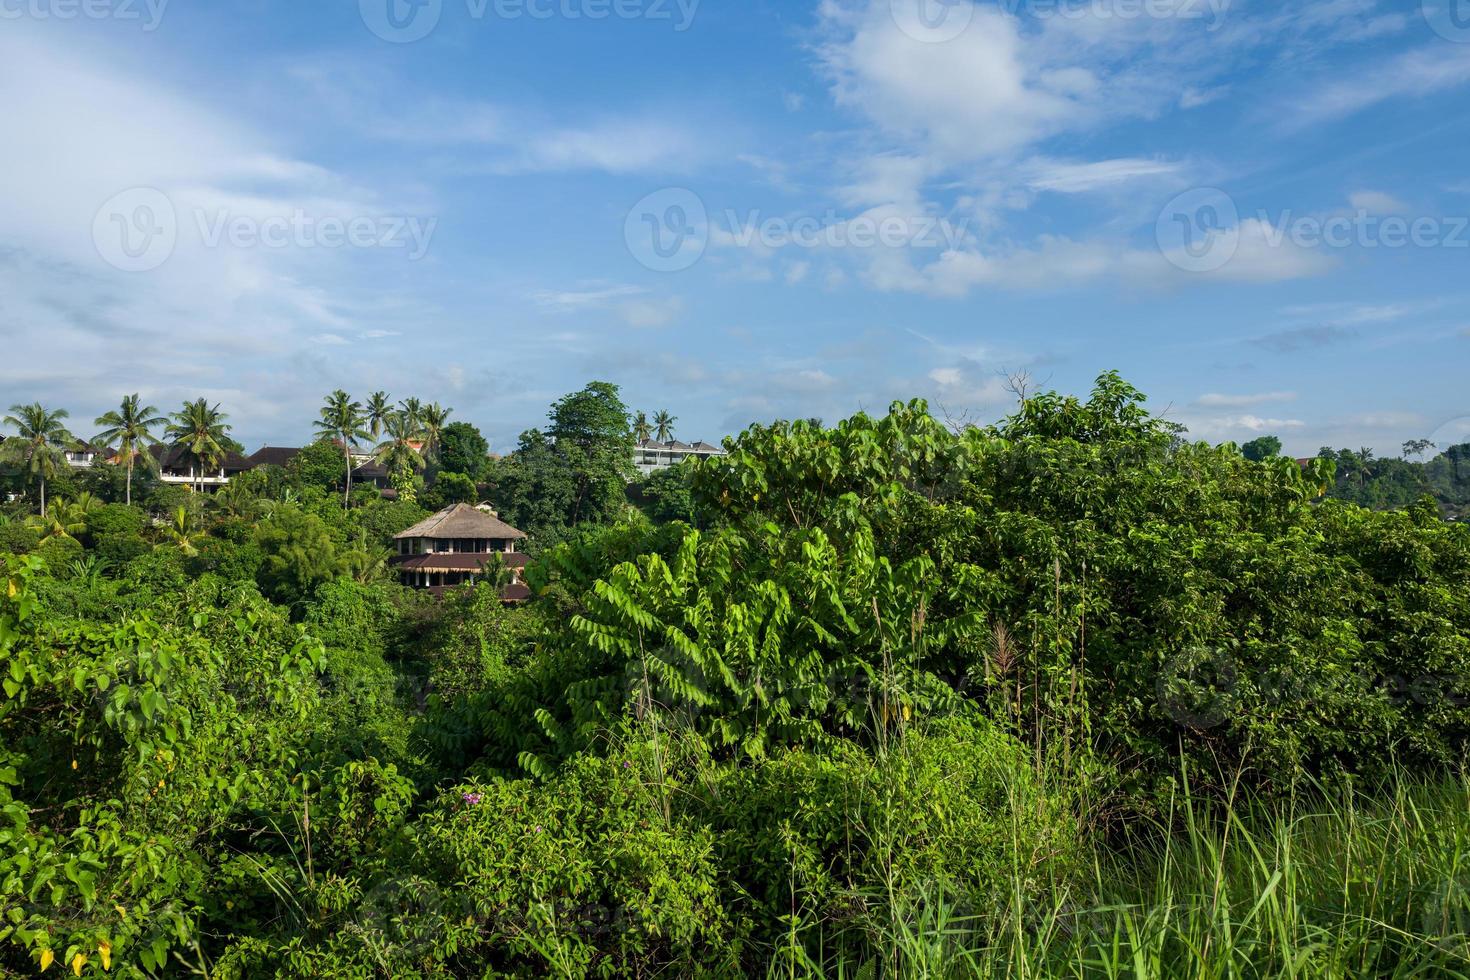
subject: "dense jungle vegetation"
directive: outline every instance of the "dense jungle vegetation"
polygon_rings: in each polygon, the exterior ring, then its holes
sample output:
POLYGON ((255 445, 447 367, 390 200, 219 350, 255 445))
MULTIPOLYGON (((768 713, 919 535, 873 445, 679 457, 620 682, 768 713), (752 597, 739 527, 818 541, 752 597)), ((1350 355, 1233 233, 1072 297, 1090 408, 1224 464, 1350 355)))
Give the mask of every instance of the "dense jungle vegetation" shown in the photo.
POLYGON ((1470 977, 1470 786, 1464 778, 1470 662, 1470 530, 1421 492, 1389 511, 1330 497, 1345 477, 1331 453, 1309 463, 1186 440, 1113 373, 1084 399, 1043 392, 995 426, 948 429, 919 401, 827 426, 810 421, 751 426, 725 456, 664 473, 626 496, 632 432, 616 387, 595 384, 562 400, 510 458, 492 461, 472 427, 438 433, 426 459, 397 458, 398 500, 342 484, 341 424, 286 468, 256 470, 208 496, 108 467, 52 475, 45 519, 31 480, 0 529, 0 973, 241 978, 571 976, 1470 977), (479 497, 533 535, 532 602, 507 607, 488 583, 436 599, 395 585, 386 565, 391 537, 442 504, 479 497))

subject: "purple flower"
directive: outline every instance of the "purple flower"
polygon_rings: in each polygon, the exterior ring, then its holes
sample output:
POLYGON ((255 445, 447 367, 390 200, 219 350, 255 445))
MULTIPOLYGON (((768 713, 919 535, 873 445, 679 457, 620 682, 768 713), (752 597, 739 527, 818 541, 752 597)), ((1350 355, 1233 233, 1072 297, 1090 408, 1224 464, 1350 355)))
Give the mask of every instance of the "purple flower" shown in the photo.
POLYGON ((535 825, 534 831, 538 834, 542 832, 542 825, 535 825))
POLYGON ((477 793, 470 792, 462 794, 463 801, 472 806, 477 805, 481 802, 482 796, 477 793))
POLYGON ((631 762, 627 761, 623 761, 623 769, 627 769, 631 768, 631 762))

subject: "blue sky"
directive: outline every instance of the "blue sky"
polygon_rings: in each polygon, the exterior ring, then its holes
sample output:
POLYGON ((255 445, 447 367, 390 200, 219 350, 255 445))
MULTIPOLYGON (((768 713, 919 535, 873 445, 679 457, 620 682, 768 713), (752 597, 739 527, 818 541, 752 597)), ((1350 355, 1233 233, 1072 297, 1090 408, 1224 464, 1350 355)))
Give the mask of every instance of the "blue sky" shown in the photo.
POLYGON ((1407 438, 1470 439, 1470 5, 1467 1, 1262 3, 1243 0, 890 0, 297 0, 0 0, 0 99, 6 178, 0 185, 0 400, 68 407, 84 435, 92 418, 135 389, 165 409, 199 394, 222 403, 246 446, 301 443, 325 391, 388 392, 447 403, 505 452, 556 397, 596 377, 621 384, 630 407, 674 412, 681 438, 715 440, 757 420, 883 410, 893 398, 926 397, 936 411, 988 422, 1010 408, 1000 373, 1024 369, 1049 386, 1077 392, 1114 367, 1198 438, 1243 440, 1273 432, 1300 455, 1327 443, 1392 452, 1407 438))

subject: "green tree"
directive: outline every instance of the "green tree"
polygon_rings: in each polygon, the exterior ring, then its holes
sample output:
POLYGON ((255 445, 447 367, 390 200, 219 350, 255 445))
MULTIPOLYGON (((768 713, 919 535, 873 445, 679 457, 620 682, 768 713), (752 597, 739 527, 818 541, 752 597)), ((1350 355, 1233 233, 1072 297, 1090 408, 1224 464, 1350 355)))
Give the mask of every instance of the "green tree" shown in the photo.
POLYGON ((342 472, 342 448, 334 438, 322 438, 305 447, 291 458, 284 468, 287 478, 299 489, 313 487, 335 492, 342 472))
POLYGON ((152 405, 142 406, 139 395, 135 393, 124 397, 119 409, 106 413, 95 420, 96 425, 106 427, 92 440, 102 446, 116 449, 116 453, 126 461, 126 486, 125 503, 131 505, 131 490, 135 461, 141 460, 146 469, 153 470, 157 468, 157 459, 147 450, 160 442, 150 431, 167 423, 168 419, 158 414, 159 410, 152 405))
POLYGON ((1410 457, 1422 457, 1425 452, 1435 448, 1435 444, 1431 441, 1427 439, 1412 439, 1403 443, 1402 448, 1402 455, 1406 460, 1410 457))
POLYGON ((171 523, 163 528, 163 534, 168 546, 177 550, 186 557, 193 557, 199 554, 199 546, 207 537, 198 524, 198 519, 185 507, 178 507, 173 513, 171 523))
POLYGON ((86 532, 88 528, 87 517, 102 506, 102 501, 88 493, 83 493, 73 502, 60 497, 54 497, 46 515, 30 518, 29 522, 39 533, 42 541, 55 537, 73 538, 86 532))
POLYGON ((477 428, 467 422, 453 422, 443 427, 439 448, 439 465, 444 472, 462 474, 474 481, 478 481, 484 474, 488 460, 489 444, 477 428))
POLYGON ((444 408, 436 402, 422 408, 420 418, 420 431, 424 442, 423 453, 426 458, 437 460, 444 430, 453 409, 444 408))
POLYGON ((606 523, 615 520, 626 503, 626 489, 634 474, 632 434, 627 410, 620 398, 617 385, 595 381, 581 390, 563 397, 551 407, 548 431, 532 430, 522 434, 518 449, 499 471, 494 500, 510 522, 528 532, 542 545, 563 539, 571 529, 585 523, 606 523))
POLYGON ((38 402, 27 405, 14 405, 3 422, 17 430, 18 435, 5 441, 0 450, 5 460, 21 469, 27 480, 37 480, 39 484, 41 517, 46 515, 46 483, 57 475, 67 464, 64 452, 78 443, 63 423, 69 413, 65 410, 49 411, 38 402))
MULTIPOLYGON (((211 406, 204 397, 184 404, 180 411, 173 413, 166 432, 170 445, 183 451, 190 464, 191 476, 216 469, 222 462, 228 450, 230 425, 226 421, 229 416, 221 412, 218 404, 211 406)), ((196 490, 203 489, 196 478, 196 490)))
POLYGON ((397 413, 412 432, 416 435, 421 432, 424 406, 419 398, 409 397, 400 402, 397 413))
POLYGON ((374 459, 386 468, 395 487, 401 495, 412 495, 412 476, 426 465, 423 455, 414 444, 419 441, 419 431, 412 417, 406 411, 395 414, 388 419, 386 426, 387 441, 378 449, 374 459))
POLYGON ((432 488, 432 496, 440 507, 447 506, 457 503, 475 503, 479 500, 478 490, 474 481, 464 474, 445 471, 440 473, 432 488))
POLYGON ((1269 435, 1256 438, 1244 444, 1241 448, 1241 453, 1246 459, 1256 462, 1261 462, 1279 456, 1282 449, 1282 441, 1274 435, 1269 435))
POLYGON ((391 397, 383 391, 377 391, 370 396, 365 406, 365 417, 367 426, 372 438, 376 441, 382 434, 387 421, 393 412, 391 397))
POLYGON ((691 488, 690 476, 691 464, 687 462, 655 471, 641 484, 640 493, 650 518, 659 523, 682 521, 693 525, 697 524, 696 508, 691 488))
POLYGON ((345 391, 338 389, 328 396, 314 427, 322 434, 336 440, 340 444, 345 468, 343 506, 349 508, 351 500, 351 479, 354 466, 351 454, 361 441, 371 438, 370 433, 365 429, 366 419, 361 404, 353 400, 345 391))
POLYGON ((666 442, 672 440, 674 426, 678 419, 665 410, 661 410, 654 415, 653 422, 655 429, 655 438, 659 441, 666 442))
POLYGON ((653 428, 645 411, 638 411, 634 417, 632 427, 634 438, 637 442, 645 442, 651 439, 653 435, 653 428))
POLYGON ((338 577, 344 571, 338 548, 325 523, 315 515, 307 513, 297 506, 288 504, 276 508, 270 517, 259 525, 254 539, 265 557, 258 574, 262 590, 273 599, 287 605, 294 605, 310 597, 319 586, 338 577))

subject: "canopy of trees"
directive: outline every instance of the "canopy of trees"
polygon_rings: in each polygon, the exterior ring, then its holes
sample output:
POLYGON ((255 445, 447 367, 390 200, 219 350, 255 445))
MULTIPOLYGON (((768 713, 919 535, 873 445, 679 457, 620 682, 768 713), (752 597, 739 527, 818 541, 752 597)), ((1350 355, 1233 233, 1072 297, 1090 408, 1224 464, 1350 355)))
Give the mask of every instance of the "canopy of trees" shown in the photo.
MULTIPOLYGON (((139 505, 70 493, 8 515, 0 575, 0 971, 72 970, 76 975, 270 977, 822 974, 835 962, 904 975, 952 975, 923 963, 956 942, 970 957, 998 947, 1062 965, 1092 962, 1128 939, 1076 914, 1119 915, 1094 876, 1099 848, 1140 846, 1196 824, 1193 807, 1375 784, 1404 770, 1428 781, 1460 771, 1470 735, 1470 528, 1444 520, 1430 499, 1379 512, 1326 496, 1341 481, 1337 459, 1248 461, 1236 448, 1184 442, 1111 373, 1085 398, 1035 394, 997 426, 949 430, 916 401, 826 427, 803 421, 752 426, 720 457, 651 481, 644 507, 679 520, 656 523, 625 503, 631 426, 615 387, 596 383, 554 405, 549 425, 491 473, 497 500, 549 536, 528 575, 533 601, 509 608, 488 584, 432 599, 394 584, 386 559, 391 536, 426 515, 414 500, 349 499, 294 472, 262 472, 164 510, 144 480, 139 505)), ((1354 831, 1402 863, 1364 894, 1343 898, 1340 879, 1285 912, 1359 938, 1292 945, 1274 935, 1237 962, 1271 963, 1271 975, 1447 975, 1465 947, 1461 898, 1422 886, 1425 870, 1467 828, 1462 793, 1409 845, 1371 829, 1354 831)), ((1254 895, 1221 894, 1232 935, 1248 929, 1281 880, 1254 895)), ((1154 951, 1187 960, 1184 921, 1154 951)), ((408 433, 411 404, 384 424, 408 433)), ((463 434, 442 425, 440 454, 463 434)))

